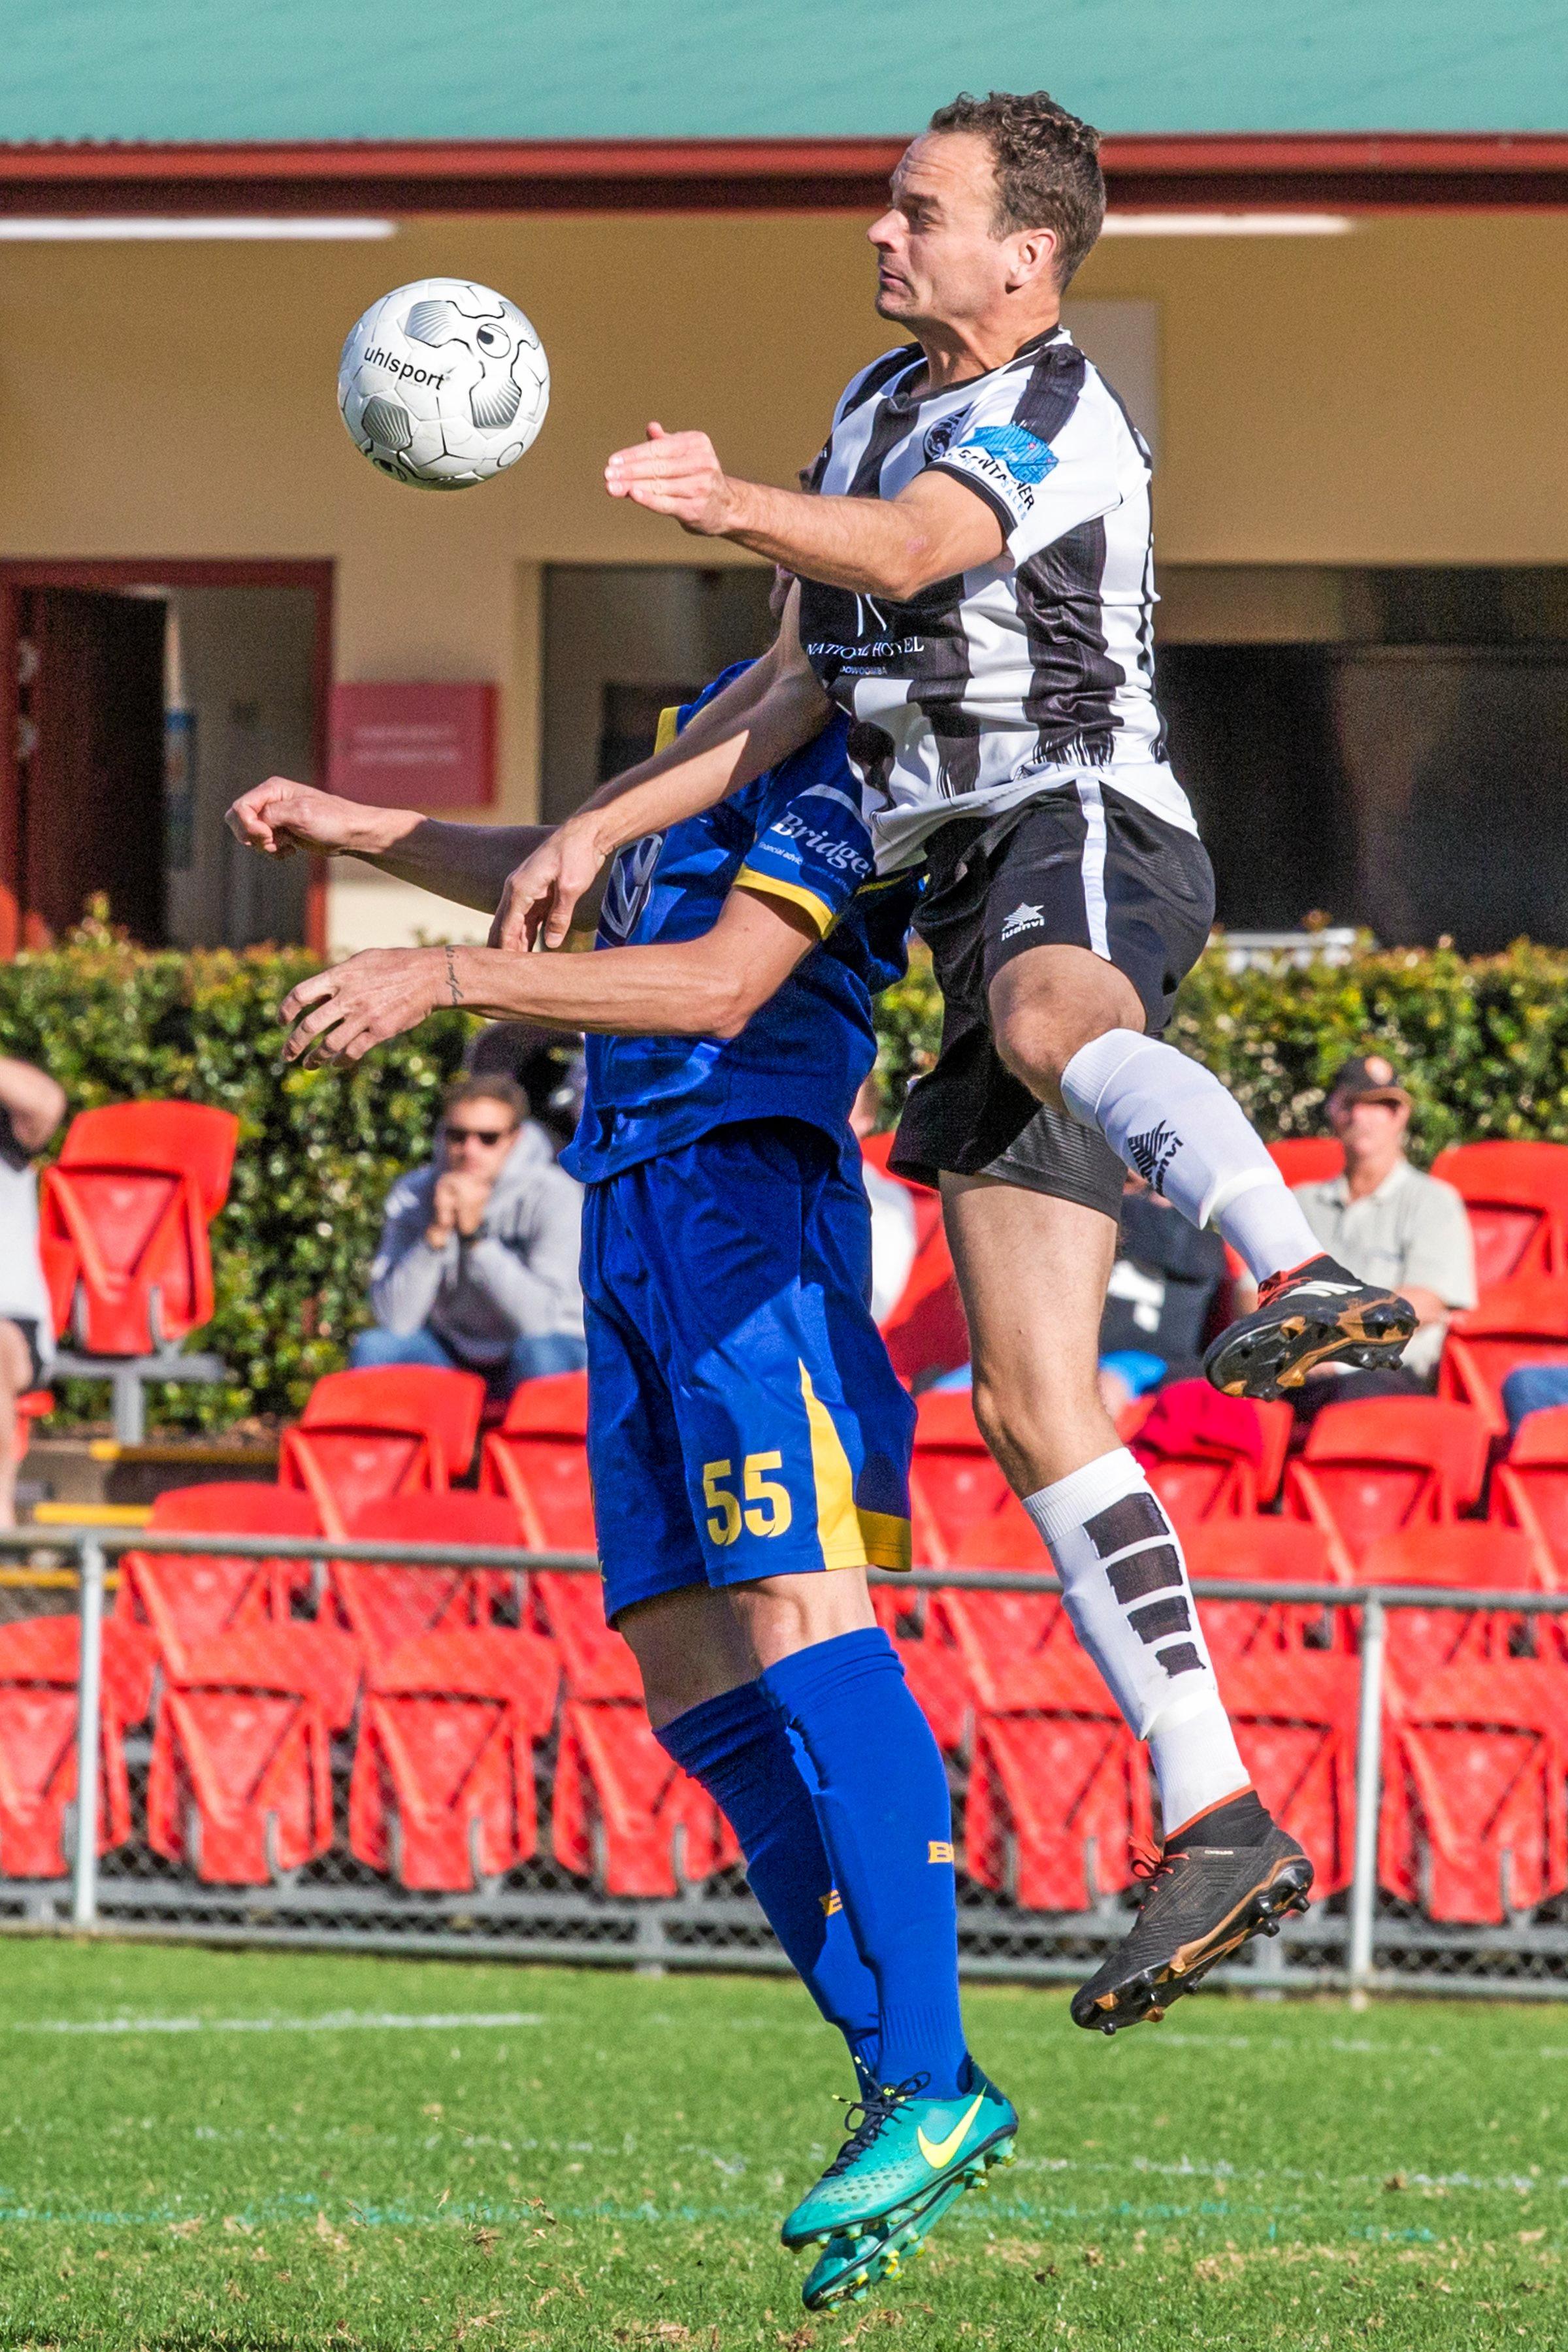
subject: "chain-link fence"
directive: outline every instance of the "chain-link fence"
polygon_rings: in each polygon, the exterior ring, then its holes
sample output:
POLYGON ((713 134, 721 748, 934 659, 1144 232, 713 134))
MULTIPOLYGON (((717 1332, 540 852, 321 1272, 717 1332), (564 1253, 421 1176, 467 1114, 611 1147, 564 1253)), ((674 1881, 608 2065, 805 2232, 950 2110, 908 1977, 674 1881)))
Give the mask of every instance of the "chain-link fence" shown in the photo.
MULTIPOLYGON (((465 1546, 64 1528, 0 1537, 0 1918, 227 1940, 474 1953, 661 1967, 784 1965, 749 1893, 728 1825, 651 1738, 630 1652, 604 1624, 592 1557, 465 1546)), ((1317 1874, 1312 1908, 1232 1965, 1243 1984, 1568 1995, 1568 1594, 1200 1580, 1200 1608, 1243 1754, 1265 1801, 1310 1852, 1317 1874)), ((1125 1933, 1157 1817, 1146 1761, 1072 1634, 1050 1576, 968 1570, 875 1578, 876 1605, 949 1761, 964 1966, 971 1976, 1073 1979, 1125 1933)))

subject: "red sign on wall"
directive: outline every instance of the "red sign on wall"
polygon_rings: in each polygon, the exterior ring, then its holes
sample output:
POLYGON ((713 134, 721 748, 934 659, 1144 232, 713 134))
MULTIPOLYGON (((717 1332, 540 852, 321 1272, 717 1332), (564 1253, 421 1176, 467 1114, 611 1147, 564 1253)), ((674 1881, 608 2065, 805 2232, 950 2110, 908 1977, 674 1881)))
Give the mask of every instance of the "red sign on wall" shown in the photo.
POLYGON ((332 688, 329 789, 343 797, 374 805, 431 809, 479 807, 492 804, 496 796, 496 688, 490 681, 447 683, 346 683, 332 688))

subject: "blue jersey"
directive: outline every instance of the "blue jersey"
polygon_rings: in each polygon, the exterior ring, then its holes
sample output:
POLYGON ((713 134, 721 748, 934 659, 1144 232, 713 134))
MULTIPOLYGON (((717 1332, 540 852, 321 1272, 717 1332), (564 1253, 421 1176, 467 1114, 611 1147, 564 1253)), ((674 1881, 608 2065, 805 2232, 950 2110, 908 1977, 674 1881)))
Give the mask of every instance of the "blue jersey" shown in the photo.
MULTIPOLYGON (((847 761, 846 721, 837 714, 818 738, 714 808, 622 850, 608 878, 595 948, 690 941, 709 932, 736 884, 804 909, 821 936, 781 988, 734 1038, 588 1036, 585 1048, 586 1081, 582 1121, 561 1163, 585 1183, 600 1181, 650 1158, 678 1150, 717 1127, 758 1118, 795 1118, 842 1139, 851 1104, 876 1055, 870 997, 904 973, 906 937, 920 886, 905 875, 879 883, 860 786, 847 761)), ((743 665, 727 671, 661 730, 660 746, 738 673, 743 665)))

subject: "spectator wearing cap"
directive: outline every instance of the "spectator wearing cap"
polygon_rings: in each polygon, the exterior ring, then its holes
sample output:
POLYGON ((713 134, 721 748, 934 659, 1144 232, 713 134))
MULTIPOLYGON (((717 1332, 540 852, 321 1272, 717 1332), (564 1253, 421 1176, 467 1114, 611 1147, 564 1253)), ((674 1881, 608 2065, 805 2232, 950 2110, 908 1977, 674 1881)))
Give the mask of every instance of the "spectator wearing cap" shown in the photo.
POLYGON ((1413 1105, 1390 1062, 1376 1054, 1352 1058, 1339 1070, 1326 1102, 1326 1117, 1344 1152, 1343 1174, 1293 1188, 1309 1223, 1326 1252, 1363 1281, 1379 1283, 1409 1299, 1419 1325, 1398 1366, 1386 1370, 1355 1372, 1329 1368, 1309 1379, 1297 1408, 1310 1413, 1327 1402, 1429 1391, 1433 1386, 1449 1314, 1477 1303, 1472 1236, 1462 1198, 1453 1186, 1413 1168, 1404 1150, 1413 1105))

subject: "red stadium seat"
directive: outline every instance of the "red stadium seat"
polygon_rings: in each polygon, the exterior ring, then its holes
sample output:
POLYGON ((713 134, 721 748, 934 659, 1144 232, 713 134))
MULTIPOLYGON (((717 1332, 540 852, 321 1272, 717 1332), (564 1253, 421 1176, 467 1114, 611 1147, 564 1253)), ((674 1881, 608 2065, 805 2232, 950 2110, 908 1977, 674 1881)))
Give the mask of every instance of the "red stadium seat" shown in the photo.
POLYGON ((928 1623, 938 1639, 946 1638, 957 1653, 968 1687, 980 1711, 1013 1712, 1032 1707, 1055 1688, 1054 1662, 1044 1657, 1047 1648, 1072 1643, 1060 1600, 1054 1592, 1037 1595, 945 1588, 932 1596, 928 1623))
POLYGON ((327 1534, 343 1534, 352 1513, 366 1502, 422 1490, 444 1490, 466 1471, 472 1457, 485 1397, 484 1382, 477 1374, 424 1367, 391 1367, 350 1370, 325 1376, 316 1383, 300 1422, 283 1432, 279 1462, 279 1483, 312 1495, 327 1534))
MULTIPOLYGON (((915 1216, 916 1255, 903 1290, 881 1327, 889 1357, 900 1378, 910 1385, 930 1375, 953 1370, 970 1360, 968 1329, 943 1225, 940 1198, 932 1190, 893 1175, 890 1181, 906 1184, 915 1216)), ((887 1164, 894 1139, 892 1131, 861 1139, 862 1157, 887 1175, 892 1175, 887 1164)))
POLYGON ((480 1493, 505 1496, 516 1513, 529 1549, 593 1552, 597 1548, 586 1453, 587 1389, 585 1374, 571 1373, 523 1382, 513 1393, 501 1426, 485 1439, 479 1479, 480 1493))
MULTIPOLYGON (((1332 1584, 1348 1581, 1347 1563, 1328 1532, 1318 1527, 1278 1518, 1218 1518, 1187 1529, 1183 1537, 1189 1574, 1196 1580, 1332 1584)), ((1295 1654, 1306 1647, 1348 1649, 1350 1641, 1349 1613, 1303 1603, 1199 1599, 1199 1614, 1211 1654, 1216 1661, 1283 1652, 1295 1654)))
POLYGON ((569 1571, 537 1571, 530 1580, 542 1624, 556 1646, 569 1697, 584 1701, 643 1703, 643 1687, 636 1659, 623 1637, 605 1622, 603 1587, 596 1578, 569 1571))
POLYGON ((156 1853, 192 1868, 205 1885, 267 1885, 325 1853, 332 1843, 330 1737, 321 1701, 312 1695, 265 1687, 272 1659, 267 1644, 258 1644, 252 1664, 263 1687, 170 1687, 163 1695, 153 1736, 147 1791, 148 1842, 156 1853))
POLYGON ((1280 1137, 1266 1147, 1288 1186, 1331 1180, 1343 1172, 1343 1150, 1336 1137, 1280 1137))
POLYGON ((232 1113, 207 1106, 150 1100, 85 1110, 73 1119, 58 1160, 40 1178, 40 1251, 58 1331, 72 1327, 80 1346, 95 1355, 140 1357, 176 1344, 212 1318, 214 1304, 207 1227, 225 1202, 239 1123, 232 1113))
MULTIPOLYGON (((1027 1520, 980 1433, 968 1391, 929 1391, 919 1399, 910 1482, 912 1529, 916 1559, 925 1565, 946 1566, 962 1546, 978 1546, 978 1557, 994 1542, 1006 1542, 1005 1535, 991 1530, 994 1520, 1027 1520)), ((1049 1569, 1037 1538, 1031 1556, 1034 1564, 1049 1569)))
MULTIPOLYGON (((372 1660, 384 1660, 404 1641, 437 1626, 484 1625, 501 1613, 517 1618, 521 1602, 520 1575, 502 1570, 425 1569, 392 1563, 334 1563, 332 1587, 339 1615, 355 1631, 372 1660)), ((350 1514, 344 1534, 363 1540, 519 1548, 520 1531, 516 1512, 504 1496, 443 1490, 414 1493, 362 1504, 350 1514)))
MULTIPOLYGON (((1544 1585, 1534 1549, 1525 1535, 1483 1523, 1462 1521, 1446 1525, 1429 1525, 1377 1539, 1367 1550, 1356 1572, 1361 1583, 1506 1591, 1540 1591, 1544 1585)), ((1510 1645, 1525 1633, 1518 1614, 1485 1609, 1401 1608, 1387 1612, 1387 1654, 1390 1669, 1408 1686, 1418 1686, 1422 1675, 1440 1666, 1506 1655, 1510 1645)))
POLYGON ((1431 1173, 1456 1187, 1464 1198, 1474 1240, 1478 1285, 1482 1298, 1498 1286, 1529 1276, 1568 1277, 1568 1147, 1546 1141, 1499 1139, 1469 1143, 1445 1150, 1434 1162, 1431 1173))
POLYGON ((975 1706, 974 1695, 966 1675, 963 1654, 937 1619, 929 1612, 920 1632, 888 1628, 911 1691, 943 1752, 958 1758, 971 1748, 975 1706))
POLYGON ((1079 1912, 1132 1883, 1134 1859, 1152 1841, 1152 1816, 1145 1761, 1098 1673, 1074 1641, 1064 1637, 1037 1653, 1029 1712, 978 1714, 964 1821, 964 1869, 977 1884, 1006 1893, 1024 1908, 1052 1912, 1079 1912))
MULTIPOLYGON (((0 1630, 0 1877, 15 1880, 64 1877, 72 1861, 68 1826, 78 1799, 77 1700, 80 1624, 75 1614, 20 1620, 0 1630)), ((136 1633, 110 1622, 103 1630, 98 1849, 101 1853, 129 1841, 132 1830, 129 1783, 123 1743, 124 1729, 145 1717, 151 1697, 153 1666, 150 1647, 136 1633)))
POLYGON ((1477 1504, 1485 1476, 1489 1442, 1488 1424, 1472 1408, 1433 1398, 1391 1398, 1326 1406, 1314 1419, 1303 1453, 1287 1470, 1283 1498, 1287 1515, 1317 1523, 1335 1538, 1353 1563, 1377 1538, 1407 1527, 1450 1521, 1477 1504))
POLYGON ((1438 1395, 1475 1406, 1494 1435, 1506 1434, 1507 1420, 1500 1401, 1501 1385, 1510 1372, 1521 1364, 1568 1362, 1568 1276, 1521 1276, 1489 1290, 1476 1308, 1456 1315, 1449 1325, 1439 1366, 1438 1395))
POLYGON ((1293 1419, 1289 1406, 1220 1396, 1203 1381, 1179 1381, 1160 1391, 1131 1442, 1131 1449, 1173 1521, 1183 1528, 1216 1517, 1252 1516, 1278 1492, 1293 1419))
POLYGON ((1321 1900, 1347 1887, 1353 1873, 1355 1779, 1360 1671, 1351 1658, 1254 1650, 1244 1656, 1220 1656, 1215 1668, 1242 1758, 1262 1801, 1279 1822, 1300 1841, 1314 1865, 1313 1898, 1321 1900))
MULTIPOLYGON (((115 1612, 118 1621, 145 1626, 174 1673, 184 1673, 191 1644, 250 1625, 288 1621, 292 1592, 310 1591, 313 1578, 307 1565, 283 1557, 259 1559, 223 1554, 163 1555, 150 1549, 123 1555, 115 1612)), ((322 1531, 314 1504, 307 1494, 246 1482, 223 1482, 164 1491, 153 1504, 148 1533, 166 1532, 319 1537, 322 1531)))
POLYGON ((45 1388, 23 1392, 16 1401, 12 1444, 12 1459, 14 1468, 24 1461, 28 1452, 34 1422, 47 1417, 53 1411, 55 1401, 52 1391, 45 1388))
POLYGON ((593 1878, 607 1895, 668 1896, 739 1862, 739 1849, 724 1819, 703 1790, 679 1769, 655 1738, 640 1705, 570 1700, 563 1708, 552 1800, 552 1841, 554 1857, 566 1870, 593 1878))
POLYGON ((415 1890, 464 1891, 500 1876, 536 1852, 537 1828, 531 1744, 549 1731, 560 1674, 549 1643, 529 1631, 471 1627, 429 1633, 405 1643, 372 1677, 356 1749, 349 1799, 349 1845, 357 1858, 415 1890))
POLYGON ((1559 1587, 1568 1585, 1568 1405, 1529 1413, 1519 1426, 1506 1457, 1493 1471, 1488 1514, 1492 1523, 1522 1530, 1535 1545, 1542 1572, 1559 1587))
POLYGON ((1568 1834, 1563 1808, 1564 1758, 1561 1679, 1533 1662, 1506 1659, 1459 1663, 1408 1681, 1392 1676, 1379 1850, 1379 1879, 1389 1894, 1421 1906, 1434 1921, 1495 1925, 1568 1890, 1568 1834))

